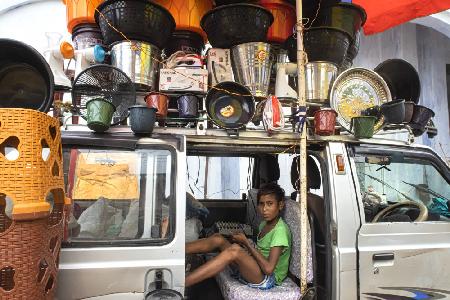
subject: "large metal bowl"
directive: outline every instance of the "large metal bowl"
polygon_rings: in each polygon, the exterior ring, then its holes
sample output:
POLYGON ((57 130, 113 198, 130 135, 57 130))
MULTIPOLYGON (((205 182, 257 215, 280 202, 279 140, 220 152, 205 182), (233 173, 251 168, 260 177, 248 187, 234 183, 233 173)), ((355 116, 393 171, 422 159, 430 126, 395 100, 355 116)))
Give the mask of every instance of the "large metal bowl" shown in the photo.
MULTIPOLYGON (((330 91, 330 105, 338 114, 337 120, 346 130, 350 131, 352 117, 361 116, 362 111, 370 107, 377 106, 392 100, 390 91, 386 83, 381 76, 372 70, 361 68, 353 68, 345 71, 337 77, 330 91)), ((378 131, 383 127, 384 119, 382 116, 375 125, 374 132, 378 131)))

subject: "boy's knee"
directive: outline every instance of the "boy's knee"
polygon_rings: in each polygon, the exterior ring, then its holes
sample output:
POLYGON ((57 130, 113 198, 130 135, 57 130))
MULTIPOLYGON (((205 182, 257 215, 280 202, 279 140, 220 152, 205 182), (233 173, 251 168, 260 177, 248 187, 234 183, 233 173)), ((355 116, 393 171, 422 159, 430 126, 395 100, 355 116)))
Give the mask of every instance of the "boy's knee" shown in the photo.
POLYGON ((225 239, 221 234, 217 233, 216 233, 211 236, 211 237, 215 245, 222 245, 225 241, 225 239))
POLYGON ((233 244, 227 249, 227 253, 228 251, 230 257, 233 261, 238 259, 241 253, 242 249, 242 247, 238 244, 233 244))

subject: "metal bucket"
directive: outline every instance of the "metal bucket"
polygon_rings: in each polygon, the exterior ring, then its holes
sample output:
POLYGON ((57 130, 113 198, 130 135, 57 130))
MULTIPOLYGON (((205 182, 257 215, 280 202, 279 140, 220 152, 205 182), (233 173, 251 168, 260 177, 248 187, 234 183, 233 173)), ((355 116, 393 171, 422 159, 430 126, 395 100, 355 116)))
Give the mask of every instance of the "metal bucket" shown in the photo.
POLYGON ((260 42, 251 42, 234 46, 232 49, 232 65, 235 78, 237 82, 246 86, 251 92, 254 97, 267 97, 270 81, 271 70, 273 62, 271 55, 271 44, 260 42))
POLYGON ((158 61, 161 53, 160 49, 148 43, 133 41, 132 42, 124 41, 125 42, 120 42, 112 46, 111 51, 111 60, 112 66, 116 67, 123 71, 136 85, 138 89, 141 88, 145 90, 152 89, 152 90, 156 89, 157 77, 156 77, 159 67, 158 61))
POLYGON ((306 101, 308 102, 322 104, 329 104, 329 92, 336 77, 338 71, 337 66, 331 63, 325 62, 311 62, 306 64, 305 68, 306 80, 306 101))

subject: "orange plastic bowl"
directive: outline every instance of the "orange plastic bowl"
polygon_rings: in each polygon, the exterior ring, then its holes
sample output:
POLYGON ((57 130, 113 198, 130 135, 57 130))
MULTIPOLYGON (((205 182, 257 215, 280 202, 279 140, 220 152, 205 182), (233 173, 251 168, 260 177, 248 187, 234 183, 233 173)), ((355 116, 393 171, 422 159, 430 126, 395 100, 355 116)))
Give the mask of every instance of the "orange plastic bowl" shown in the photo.
POLYGON ((72 33, 74 26, 85 23, 95 23, 94 14, 95 14, 95 10, 99 4, 105 1, 103 0, 62 0, 66 5, 66 11, 67 27, 69 32, 72 33))
POLYGON ((159 4, 165 8, 170 11, 176 22, 176 30, 183 30, 192 31, 198 33, 203 36, 206 42, 206 33, 202 29, 200 25, 200 21, 204 14, 205 14, 212 9, 212 0, 155 0, 155 2, 159 4))
POLYGON ((274 18, 274 22, 269 29, 267 39, 270 42, 280 43, 284 43, 287 38, 293 33, 293 29, 295 25, 296 21, 296 11, 294 6, 282 0, 260 0, 258 4, 269 10, 273 14, 274 18))

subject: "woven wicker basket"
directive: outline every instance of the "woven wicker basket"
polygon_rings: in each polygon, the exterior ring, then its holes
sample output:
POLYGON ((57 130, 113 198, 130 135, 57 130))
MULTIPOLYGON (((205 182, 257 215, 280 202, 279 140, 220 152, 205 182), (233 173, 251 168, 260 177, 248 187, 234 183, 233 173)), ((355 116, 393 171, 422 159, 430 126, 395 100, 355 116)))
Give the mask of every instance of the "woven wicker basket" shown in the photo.
POLYGON ((11 221, 5 213, 5 206, 0 202, 0 299, 53 299, 57 278, 58 260, 66 217, 68 214, 68 206, 63 203, 58 203, 53 206, 52 213, 47 217, 29 221, 11 221))
POLYGON ((26 109, 0 109, 0 193, 6 194, 14 203, 12 214, 13 220, 30 220, 47 217, 50 212, 50 205, 46 200, 47 195, 53 190, 63 187, 62 153, 61 138, 58 120, 38 111, 26 109), (10 158, 6 152, 7 147, 18 149, 18 157, 10 158))
POLYGON ((61 137, 58 120, 38 111, 23 109, 0 109, 0 299, 52 299, 55 291, 58 260, 64 228, 68 218, 71 200, 65 197, 62 164, 62 158, 61 137), (17 151, 10 151, 14 147, 17 151))

